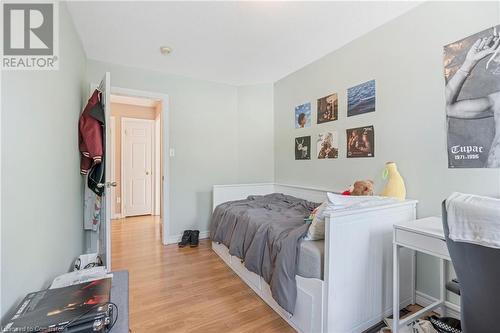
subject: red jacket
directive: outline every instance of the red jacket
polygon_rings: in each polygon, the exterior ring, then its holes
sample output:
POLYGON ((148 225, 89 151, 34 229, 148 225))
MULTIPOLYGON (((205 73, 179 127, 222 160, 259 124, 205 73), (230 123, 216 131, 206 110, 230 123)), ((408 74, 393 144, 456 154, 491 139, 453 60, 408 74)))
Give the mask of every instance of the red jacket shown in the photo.
POLYGON ((102 123, 93 117, 91 114, 92 109, 96 107, 100 107, 101 93, 96 89, 90 98, 79 119, 79 149, 81 153, 81 157, 80 170, 81 174, 86 175, 93 166, 102 162, 103 156, 103 133, 102 123))

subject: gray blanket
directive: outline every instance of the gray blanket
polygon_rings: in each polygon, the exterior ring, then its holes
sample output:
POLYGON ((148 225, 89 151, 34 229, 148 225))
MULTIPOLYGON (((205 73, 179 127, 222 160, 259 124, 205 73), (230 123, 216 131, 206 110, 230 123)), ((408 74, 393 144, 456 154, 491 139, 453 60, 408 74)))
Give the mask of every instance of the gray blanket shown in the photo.
POLYGON ((225 245, 229 249, 229 253, 242 259, 247 269, 263 277, 270 286, 273 297, 281 307, 292 315, 294 311, 297 293, 295 277, 300 242, 305 235, 309 225, 303 221, 318 204, 282 194, 275 193, 270 195, 260 196, 250 196, 244 200, 228 202, 217 206, 212 215, 211 230, 211 240, 225 245))

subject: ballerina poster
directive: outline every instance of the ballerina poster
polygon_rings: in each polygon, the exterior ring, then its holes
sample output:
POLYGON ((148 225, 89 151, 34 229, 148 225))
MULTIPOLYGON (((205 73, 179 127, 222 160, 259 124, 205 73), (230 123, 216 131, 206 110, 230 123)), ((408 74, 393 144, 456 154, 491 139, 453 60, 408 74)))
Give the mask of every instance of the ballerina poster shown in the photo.
POLYGON ((444 47, 444 72, 446 85, 445 90, 447 126, 447 136, 448 164, 450 168, 500 168, 500 36, 500 25, 498 25, 452 43, 444 47))

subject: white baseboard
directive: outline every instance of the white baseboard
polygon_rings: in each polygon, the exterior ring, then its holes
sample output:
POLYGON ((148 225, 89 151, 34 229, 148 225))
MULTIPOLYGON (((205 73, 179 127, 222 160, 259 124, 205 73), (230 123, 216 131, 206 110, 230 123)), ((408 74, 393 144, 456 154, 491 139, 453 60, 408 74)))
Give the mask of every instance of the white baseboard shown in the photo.
MULTIPOLYGON (((442 312, 440 307, 433 311, 435 311, 435 312, 442 316, 446 316, 453 317, 459 319, 460 319, 460 306, 456 304, 450 302, 446 302, 445 307, 446 307, 444 315, 442 312)), ((428 306, 437 301, 437 299, 433 297, 419 291, 416 291, 416 302, 418 305, 425 306, 423 307, 428 306)))
MULTIPOLYGON (((166 245, 172 244, 176 244, 181 241, 182 234, 178 234, 176 235, 171 235, 167 237, 167 241, 166 245)), ((204 239, 209 238, 210 231, 201 231, 199 235, 199 239, 204 239)))
POLYGON ((119 213, 117 213, 113 215, 113 219, 121 219, 122 217, 123 216, 119 213))
MULTIPOLYGON (((385 319, 393 314, 393 310, 392 305, 391 307, 387 309, 383 312, 382 316, 378 316, 369 320, 366 321, 358 326, 351 331, 353 332, 363 332, 368 329, 379 323, 385 319)), ((410 297, 400 302, 400 309, 402 309, 412 304, 412 297, 410 297)))

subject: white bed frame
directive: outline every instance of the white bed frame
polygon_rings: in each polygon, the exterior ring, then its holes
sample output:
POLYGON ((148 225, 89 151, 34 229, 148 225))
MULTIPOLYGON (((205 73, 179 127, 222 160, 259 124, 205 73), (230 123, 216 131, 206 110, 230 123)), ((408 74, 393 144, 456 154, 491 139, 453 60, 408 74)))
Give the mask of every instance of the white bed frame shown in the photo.
MULTIPOLYGON (((297 288, 297 300, 293 317, 280 307, 272 297, 268 284, 259 276, 247 270, 239 258, 230 255, 226 246, 212 242, 212 248, 237 275, 247 284, 271 307, 298 332, 309 333, 356 333, 361 332, 376 324, 392 313, 392 232, 393 224, 416 219, 416 201, 408 200, 394 204, 333 213, 326 219, 325 242, 324 280, 296 276, 297 288)), ((266 183, 260 184, 218 185, 213 186, 213 208, 227 201, 243 199, 250 195, 263 195, 273 193, 282 193, 316 202, 325 202, 327 190, 290 185, 266 183)), ((401 252, 401 288, 400 294, 401 308, 415 302, 414 255, 410 252, 401 252)))

